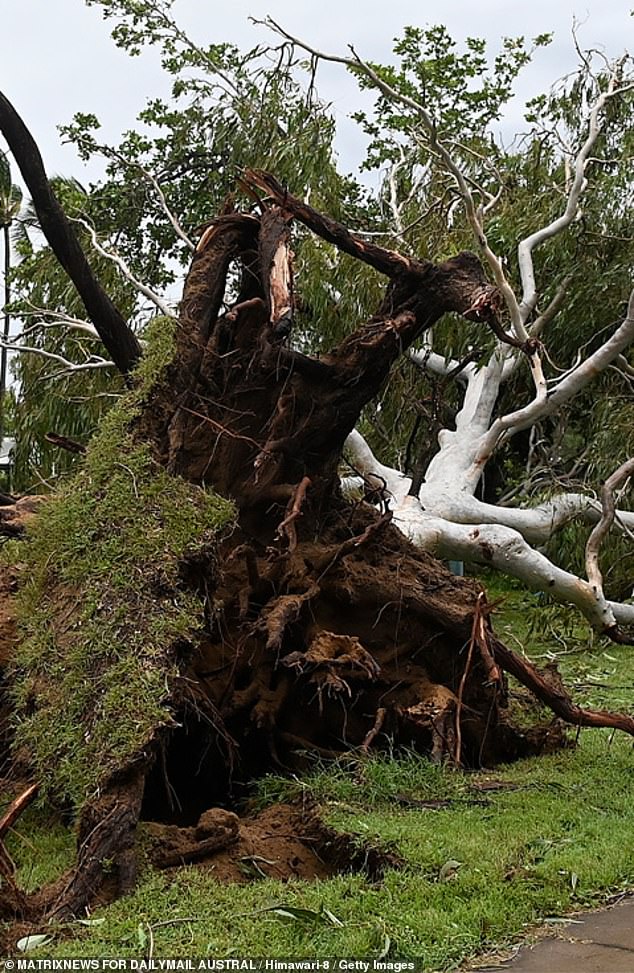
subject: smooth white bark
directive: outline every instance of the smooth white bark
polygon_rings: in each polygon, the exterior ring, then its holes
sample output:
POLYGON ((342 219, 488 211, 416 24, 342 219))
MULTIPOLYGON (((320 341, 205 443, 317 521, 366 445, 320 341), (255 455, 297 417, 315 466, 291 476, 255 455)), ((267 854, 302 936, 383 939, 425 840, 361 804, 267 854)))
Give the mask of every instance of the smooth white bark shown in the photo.
POLYGON ((60 355, 45 350, 41 348, 8 342, 0 341, 0 348, 3 347, 21 354, 23 353, 32 354, 56 362, 62 366, 62 370, 57 375, 51 377, 59 377, 66 374, 95 370, 114 367, 114 363, 99 356, 92 356, 82 363, 74 363, 60 355))
MULTIPOLYGON (((511 528, 519 532, 528 543, 542 545, 558 530, 573 520, 580 520, 585 523, 595 524, 601 519, 601 503, 595 498, 586 494, 568 492, 559 494, 548 500, 532 507, 504 507, 484 502, 463 491, 454 493, 442 484, 436 485, 424 482, 418 498, 423 510, 440 518, 460 524, 471 525, 495 524, 511 528)), ((379 462, 363 437, 355 429, 345 442, 354 466, 365 478, 367 483, 374 489, 384 485, 392 500, 395 511, 408 495, 412 480, 398 471, 379 462)), ((617 510, 615 516, 617 523, 634 532, 634 511, 617 510)), ((363 481, 350 476, 346 482, 348 490, 361 486, 363 481)))
POLYGON ((586 171, 592 151, 603 128, 602 116, 606 103, 620 91, 625 89, 618 84, 622 64, 621 60, 612 65, 606 89, 597 97, 589 112, 587 136, 574 161, 574 174, 569 184, 565 209, 555 220, 537 230, 521 241, 518 247, 518 262, 523 291, 520 309, 522 320, 525 322, 536 306, 538 297, 532 254, 537 247, 569 227, 578 214, 580 201, 588 183, 586 171))
POLYGON ((616 516, 614 492, 628 482, 634 474, 634 457, 623 463, 605 482, 601 491, 601 516, 587 541, 585 554, 586 566, 586 573, 589 581, 597 589, 603 589, 603 578, 599 563, 599 557, 601 545, 607 536, 616 516))
MULTIPOLYGON (((465 490, 454 491, 443 484, 439 473, 437 484, 424 483, 418 497, 408 496, 412 479, 379 462, 363 437, 355 430, 348 438, 346 445, 354 466, 364 478, 348 478, 345 487, 360 487, 364 481, 373 488, 383 486, 390 498, 395 524, 418 546, 446 560, 464 560, 492 567, 520 580, 532 589, 544 591, 557 601, 577 607, 596 631, 602 633, 620 625, 634 625, 634 605, 620 604, 606 599, 601 586, 578 577, 558 567, 532 545, 545 543, 557 529, 576 518, 595 523, 601 519, 601 505, 593 498, 577 493, 562 494, 533 508, 506 508, 481 502, 465 490)), ((616 511, 616 519, 628 529, 634 529, 634 512, 616 511)))
POLYGON ((619 625, 634 625, 634 605, 622 604, 608 601, 600 588, 556 566, 546 557, 527 543, 519 532, 508 527, 495 524, 468 525, 454 523, 424 511, 416 497, 405 498, 394 512, 394 523, 420 547, 444 559, 468 561, 495 568, 520 580, 532 589, 545 592, 557 601, 576 606, 597 632, 605 632, 619 625))
POLYGON ((119 269, 122 274, 138 291, 155 305, 164 316, 173 317, 174 311, 161 296, 136 278, 125 261, 120 255, 108 250, 99 242, 96 232, 92 226, 81 218, 74 218, 73 222, 81 224, 89 233, 93 247, 100 255, 114 263, 119 269))

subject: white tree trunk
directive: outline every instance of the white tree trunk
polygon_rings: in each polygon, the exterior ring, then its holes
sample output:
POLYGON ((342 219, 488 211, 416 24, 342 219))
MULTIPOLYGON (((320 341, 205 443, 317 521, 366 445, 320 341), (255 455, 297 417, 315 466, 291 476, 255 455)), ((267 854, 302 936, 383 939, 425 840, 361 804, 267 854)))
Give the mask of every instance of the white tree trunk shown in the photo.
MULTIPOLYGON (((560 568, 530 545, 544 545, 555 531, 574 519, 596 524, 602 517, 602 505, 593 497, 577 493, 564 493, 532 508, 504 507, 479 501, 474 495, 485 467, 496 448, 518 429, 525 428, 544 416, 553 413, 588 384, 597 373, 604 370, 634 340, 634 293, 625 320, 597 351, 570 371, 546 397, 537 381, 534 401, 510 414, 494 419, 494 410, 501 386, 517 365, 517 354, 499 344, 485 367, 466 366, 460 377, 466 384, 462 407, 456 417, 456 430, 442 430, 438 436, 439 449, 430 462, 417 497, 410 496, 411 478, 379 462, 362 436, 355 430, 346 443, 355 467, 372 489, 382 488, 389 497, 396 525, 419 546, 449 560, 463 560, 488 565, 515 577, 533 589, 545 591, 556 600, 577 606, 596 631, 617 637, 618 626, 634 624, 634 606, 607 601, 600 583, 591 583, 560 568)), ((429 350, 411 355, 418 364, 440 374, 456 366, 429 350)), ((616 520, 622 530, 634 532, 634 512, 616 510, 616 520)), ((343 485, 359 485, 359 478, 352 478, 343 485)))
POLYGON ((394 523, 418 545, 441 558, 467 561, 495 568, 524 582, 529 588, 547 593, 558 601, 574 605, 581 611, 596 631, 607 634, 618 625, 634 625, 634 605, 615 603, 606 599, 600 586, 592 584, 556 566, 546 557, 527 543, 519 532, 508 527, 495 524, 470 525, 452 522, 425 512, 416 497, 406 497, 394 511, 394 523))

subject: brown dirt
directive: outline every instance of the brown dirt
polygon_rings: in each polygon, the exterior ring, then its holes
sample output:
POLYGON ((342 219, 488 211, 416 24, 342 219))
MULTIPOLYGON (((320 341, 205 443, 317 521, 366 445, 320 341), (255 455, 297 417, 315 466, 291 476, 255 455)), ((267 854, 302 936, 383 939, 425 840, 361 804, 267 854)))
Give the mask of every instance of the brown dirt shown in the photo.
MULTIPOLYGON (((201 816, 196 826, 189 828, 146 822, 143 829, 151 860, 155 867, 172 870, 187 864, 208 871, 212 880, 222 884, 232 883, 245 884, 267 878, 285 881, 300 880, 313 881, 344 873, 361 872, 372 882, 380 882, 386 869, 402 867, 403 861, 394 853, 377 845, 360 843, 357 837, 335 831, 323 822, 318 808, 313 805, 282 803, 242 817, 222 808, 211 808, 201 816)), ((15 950, 15 943, 22 937, 46 931, 48 927, 35 917, 42 910, 35 907, 41 896, 43 901, 51 898, 50 888, 35 894, 28 910, 34 921, 17 920, 6 924, 0 931, 0 955, 12 955, 15 950)), ((111 876, 93 899, 93 907, 107 905, 120 895, 116 880, 111 876)), ((56 882, 60 891, 65 887, 68 875, 56 882)), ((17 907, 14 914, 21 915, 17 907)))
POLYGON ((35 495, 22 497, 13 504, 0 507, 0 535, 11 537, 17 537, 23 534, 27 525, 36 515, 47 498, 43 496, 35 495))
POLYGON ((390 852, 372 846, 362 847, 349 836, 334 831, 324 824, 316 809, 290 804, 277 804, 258 813, 240 818, 232 812, 217 807, 205 812, 195 827, 188 828, 152 823, 145 825, 150 838, 152 862, 158 867, 174 867, 195 861, 198 866, 210 870, 215 880, 222 883, 236 882, 242 884, 263 878, 271 878, 285 881, 294 879, 315 880, 343 872, 360 871, 377 881, 387 867, 398 867, 401 861, 390 852))

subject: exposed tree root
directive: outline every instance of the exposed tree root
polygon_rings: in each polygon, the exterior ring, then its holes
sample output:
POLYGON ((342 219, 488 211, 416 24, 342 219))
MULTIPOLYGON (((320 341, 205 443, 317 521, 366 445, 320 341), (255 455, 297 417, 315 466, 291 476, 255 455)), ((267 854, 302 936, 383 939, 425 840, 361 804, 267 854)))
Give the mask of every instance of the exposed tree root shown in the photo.
POLYGON ((503 669, 514 676, 561 719, 573 726, 617 729, 634 736, 634 718, 626 714, 601 710, 583 709, 574 703, 558 675, 554 674, 549 678, 526 659, 511 650, 496 638, 490 637, 495 657, 503 669))
POLYGON ((38 784, 33 784, 28 787, 13 800, 5 812, 0 818, 0 844, 5 840, 6 836, 17 820, 20 816, 33 801, 37 795, 38 791, 38 784))
POLYGON ((589 711, 576 707, 562 686, 510 651, 491 632, 487 601, 476 583, 452 576, 434 559, 417 551, 387 520, 365 505, 336 513, 316 540, 301 537, 292 551, 283 537, 274 548, 245 537, 240 556, 225 557, 215 575, 214 610, 197 652, 184 663, 183 678, 188 694, 174 692, 174 706, 180 706, 184 729, 169 731, 135 764, 123 770, 82 810, 76 867, 52 887, 27 897, 9 881, 5 914, 33 920, 81 915, 97 897, 108 872, 116 895, 132 887, 135 880, 135 834, 141 811, 168 824, 154 832, 156 864, 161 868, 203 860, 237 842, 237 819, 228 811, 208 811, 236 787, 271 769, 304 769, 314 755, 326 758, 398 744, 415 748, 437 761, 477 767, 537 752, 563 737, 552 726, 533 734, 515 730, 508 717, 504 672, 512 673, 561 718, 576 725, 616 727, 634 735, 634 719, 623 715, 589 711))
MULTIPOLYGON (((634 719, 578 709, 565 692, 493 637, 485 595, 477 583, 455 577, 436 559, 416 549, 391 522, 364 503, 350 507, 340 496, 338 470, 342 447, 363 409, 379 391, 398 357, 448 310, 496 328, 499 298, 474 254, 461 253, 440 264, 406 258, 363 241, 289 194, 265 173, 247 173, 247 181, 272 195, 259 214, 225 213, 206 228, 198 244, 184 289, 174 358, 138 408, 132 431, 163 469, 232 498, 238 511, 238 525, 213 558, 200 553, 182 567, 182 584, 203 593, 207 615, 199 639, 157 650, 177 660, 165 678, 164 725, 158 717, 140 752, 127 755, 80 810, 77 865, 53 887, 23 899, 9 885, 13 912, 59 918, 81 914, 94 900, 111 869, 119 895, 135 884, 135 831, 141 814, 167 827, 154 856, 163 868, 233 846, 236 820, 211 812, 269 769, 304 769, 315 754, 327 758, 394 745, 409 747, 437 761, 475 767, 534 753, 564 739, 560 725, 523 733, 509 719, 504 671, 514 674, 559 716, 577 725, 614 726, 634 735, 634 719), (375 315, 317 360, 287 345, 295 307, 289 239, 292 218, 389 278, 385 296, 375 315), (241 267, 241 285, 233 308, 223 310, 229 267, 241 267)), ((121 321, 93 290, 84 288, 94 307, 105 306, 104 342, 121 331, 121 321)), ((120 368, 127 371, 137 354, 136 338, 119 347, 120 368)), ((64 233, 61 252, 67 267, 73 252, 64 233)), ((56 649, 67 650, 61 625, 56 649)))
POLYGON ((36 797, 39 787, 35 784, 29 786, 16 797, 11 803, 0 819, 0 882, 3 892, 3 902, 0 906, 0 919, 22 917, 29 911, 28 898, 19 888, 15 880, 15 866, 5 846, 4 842, 8 833, 20 816, 36 797))
POLYGON ((86 805, 81 816, 77 847, 77 858, 75 867, 50 889, 39 893, 39 906, 47 917, 61 920, 81 915, 101 890, 106 872, 112 871, 115 877, 117 894, 122 895, 132 890, 136 883, 136 829, 139 822, 145 774, 141 768, 107 787, 105 793, 86 805))

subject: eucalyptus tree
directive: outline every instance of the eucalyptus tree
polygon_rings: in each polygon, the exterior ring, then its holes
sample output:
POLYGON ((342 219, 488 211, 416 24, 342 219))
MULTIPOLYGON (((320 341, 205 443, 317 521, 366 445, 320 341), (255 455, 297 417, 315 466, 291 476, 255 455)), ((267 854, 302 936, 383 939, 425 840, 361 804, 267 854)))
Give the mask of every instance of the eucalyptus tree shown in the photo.
POLYGON ((9 307, 11 300, 11 284, 10 280, 12 259, 11 240, 11 228, 20 211, 22 200, 22 193, 19 187, 13 183, 9 161, 4 153, 0 153, 0 226, 2 233, 4 286, 4 307, 2 332, 4 341, 0 353, 0 445, 4 435, 7 381, 8 359, 7 343, 10 335, 11 319, 9 307))
MULTIPOLYGON (((600 502, 583 481, 583 472, 603 470, 611 456, 621 488, 627 488, 633 444, 630 424, 624 421, 618 435, 606 436, 605 412, 596 408, 597 396, 631 396, 634 311, 631 289, 632 227, 630 212, 633 80, 631 59, 584 58, 572 83, 530 103, 527 119, 532 127, 522 145, 512 151, 500 149, 490 130, 508 96, 516 65, 527 57, 523 47, 509 40, 488 74, 482 43, 470 40, 462 57, 443 29, 409 30, 396 46, 396 65, 378 67, 359 58, 322 53, 269 20, 269 27, 314 59, 340 62, 378 95, 374 115, 357 116, 371 139, 368 166, 388 165, 383 195, 387 237, 411 253, 425 253, 431 214, 443 214, 434 246, 471 245, 480 253, 501 298, 494 334, 483 342, 454 321, 439 322, 410 354, 412 362, 435 378, 428 413, 438 444, 430 450, 428 436, 416 458, 416 421, 409 437, 402 427, 403 406, 393 405, 391 430, 382 418, 380 439, 369 426, 357 428, 348 440, 349 454, 358 475, 346 478, 348 489, 384 487, 400 527, 421 546, 442 556, 496 567, 581 610, 597 632, 628 640, 622 627, 634 623, 634 606, 607 597, 596 569, 596 545, 604 533, 604 517, 614 520, 613 499, 600 502), (504 487, 505 501, 490 503, 478 496, 487 464, 521 432, 529 433, 525 475, 504 487), (587 579, 559 566, 541 550, 561 528, 575 520, 603 525, 588 538, 585 560, 587 579), (557 489, 561 478, 576 476, 585 489, 557 489), (378 460, 369 445, 373 441, 384 449, 387 441, 390 464, 378 460), (608 439, 611 445, 597 462, 595 445, 608 439), (453 383, 454 414, 442 401, 453 383), (534 469, 535 455, 550 454, 548 463, 534 469), (592 415, 576 423, 574 405, 592 415), (536 504, 532 498, 537 488, 546 496, 536 504), (574 454, 580 436, 585 446, 574 454)), ((634 514, 625 509, 616 513, 619 529, 631 538, 634 514)))
MULTIPOLYGON (((408 29, 396 43, 394 65, 381 66, 339 56, 361 86, 377 92, 375 110, 355 116, 369 142, 365 167, 385 173, 378 196, 337 174, 332 152, 333 123, 310 83, 301 86, 302 56, 312 72, 324 55, 270 22, 282 42, 276 49, 257 48, 245 55, 229 45, 197 46, 171 19, 171 3, 95 2, 112 21, 115 41, 134 55, 144 43, 160 46, 165 69, 173 76, 175 104, 152 100, 142 114, 145 132, 129 132, 117 148, 99 143, 97 118, 81 115, 64 129, 84 156, 101 151, 108 159, 107 180, 91 189, 82 229, 103 266, 109 260, 136 303, 128 315, 137 329, 151 312, 171 310, 170 289, 191 255, 193 230, 239 186, 242 165, 274 169, 282 182, 353 227, 362 238, 396 246, 402 253, 428 258, 475 245, 502 297, 497 334, 467 330, 456 316, 446 315, 410 354, 362 417, 348 444, 348 457, 359 475, 385 478, 398 521, 418 542, 444 556, 490 564, 581 608, 597 630, 617 632, 631 614, 629 606, 611 607, 631 589, 625 554, 632 514, 619 513, 620 536, 606 574, 609 598, 582 580, 587 523, 599 519, 598 486, 633 453, 628 317, 616 352, 606 357, 603 341, 627 307, 633 236, 628 196, 632 131, 628 58, 596 68, 588 58, 573 79, 527 105, 527 134, 505 149, 494 130, 509 100, 517 74, 549 37, 506 39, 493 59, 480 39, 468 39, 462 52, 442 27, 408 29)), ((303 295, 295 310, 297 348, 321 353, 344 335, 349 321, 369 314, 380 298, 380 279, 323 240, 301 232, 296 242, 298 291, 303 295)), ((25 423, 19 470, 33 462, 45 432, 34 407, 39 397, 43 417, 54 398, 39 379, 61 365, 54 359, 40 365, 17 419, 25 423)), ((84 439, 108 397, 100 385, 96 410, 81 403, 88 421, 65 431, 84 439)), ((74 383, 84 364, 105 366, 85 350, 86 331, 73 339, 83 361, 69 360, 74 383)), ((38 277, 25 265, 25 295, 38 277)), ((344 476, 345 488, 360 489, 362 478, 344 476)), ((63 323, 64 304, 56 298, 56 322, 63 323)))
MULTIPOLYGON (((495 68, 484 104, 475 99, 473 137, 455 160, 416 91, 398 91, 403 79, 352 58, 349 65, 387 98, 416 112, 416 136, 427 153, 415 176, 423 188, 432 180, 431 209, 442 213, 445 195, 463 207, 481 256, 465 250, 460 223, 454 240, 440 228, 429 255, 408 252, 406 224, 388 229, 406 242, 391 249, 367 234, 385 234, 379 205, 363 207, 359 188, 337 176, 328 145, 315 141, 315 158, 303 159, 304 137, 319 136, 324 114, 294 79, 296 49, 303 45, 285 35, 278 55, 287 71, 224 49, 194 49, 167 17, 170 3, 103 2, 106 13, 129 18, 117 25, 117 39, 132 50, 148 36, 162 43, 167 66, 191 101, 192 140, 207 123, 201 154, 217 133, 203 106, 221 83, 226 89, 216 107, 225 150, 190 170, 184 146, 176 146, 184 171, 159 168, 170 156, 170 140, 129 137, 111 156, 110 182, 86 194, 65 185, 67 216, 26 126, 5 96, 0 94, 0 127, 20 167, 50 249, 78 292, 57 307, 36 308, 44 326, 59 320, 101 344, 128 391, 101 427, 76 478, 45 506, 25 548, 29 569, 23 583, 22 632, 11 675, 18 745, 49 795, 78 817, 77 864, 63 880, 29 898, 6 873, 0 916, 63 918, 83 912, 110 873, 122 893, 135 882, 135 832, 144 799, 152 817, 173 816, 175 806, 201 812, 228 799, 235 766, 247 780, 272 767, 303 767, 307 752, 327 756, 402 744, 458 766, 474 766, 541 751, 554 729, 515 726, 504 673, 511 673, 563 719, 579 726, 608 726, 634 735, 632 716, 579 708, 563 687, 495 636, 485 592, 476 582, 455 577, 424 548, 515 566, 539 556, 504 524, 489 532, 475 488, 481 469, 508 432, 553 412, 628 349, 634 325, 631 313, 548 390, 541 337, 563 298, 559 280, 543 309, 537 306, 535 247, 573 222, 585 184, 584 165, 597 147, 601 109, 626 92, 623 72, 611 75, 607 93, 596 93, 588 134, 569 184, 556 187, 565 215, 521 240, 518 265, 522 302, 484 230, 484 220, 504 196, 474 142, 507 97, 506 78, 523 47, 514 44, 495 68), (467 390, 453 429, 441 428, 440 447, 418 480, 377 461, 359 429, 409 350, 446 381, 464 373, 467 390), (534 397, 509 413, 493 414, 503 378, 520 374, 526 362, 534 397), (220 204, 229 170, 247 153, 273 160, 286 182, 259 167, 239 172, 240 199, 220 204), (128 212, 141 185, 151 190, 151 220, 142 206, 118 236, 113 202, 128 190, 128 212), (206 168, 215 215, 193 200, 179 203, 176 174, 204 186, 206 168), (188 267, 177 312, 164 292, 181 246, 188 267), (364 489, 368 502, 346 500, 341 488, 342 453, 346 442, 359 473, 343 487, 364 489), (465 343, 484 344, 484 357, 451 345, 452 333, 465 343), (142 333, 143 301, 153 305, 152 325, 142 333), (248 134, 243 143, 228 135, 237 118, 248 134), (121 277, 115 289, 106 288, 106 267, 121 277), (268 96, 287 113, 272 118, 268 96), (211 64, 212 83, 199 74, 211 64)), ((609 478, 588 551, 589 582, 564 591, 606 635, 624 640, 629 607, 605 599, 599 563, 600 544, 614 516, 613 494, 633 471, 628 460, 609 478)), ((235 828, 210 831, 202 815, 196 828, 177 829, 190 861, 236 838, 235 828)), ((87 152, 96 150, 95 120, 83 118, 72 131, 87 152)), ((90 364, 40 347, 33 353, 77 372, 90 364)), ((169 828, 159 859, 164 865, 184 860, 169 828)), ((387 206, 395 217, 404 213, 394 172, 387 206)), ((41 275, 36 299, 46 298, 48 276, 41 275)), ((57 303, 61 277, 47 296, 57 303)), ((180 114, 167 131, 182 132, 180 114)))

